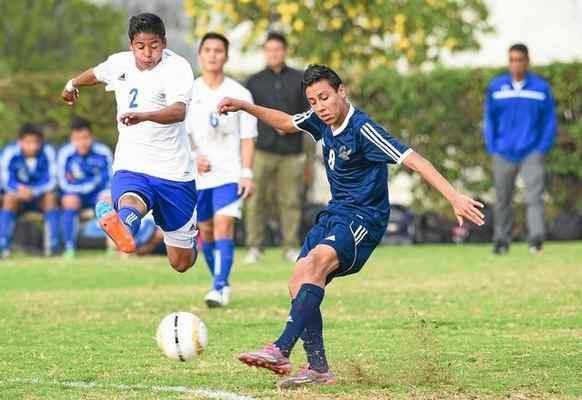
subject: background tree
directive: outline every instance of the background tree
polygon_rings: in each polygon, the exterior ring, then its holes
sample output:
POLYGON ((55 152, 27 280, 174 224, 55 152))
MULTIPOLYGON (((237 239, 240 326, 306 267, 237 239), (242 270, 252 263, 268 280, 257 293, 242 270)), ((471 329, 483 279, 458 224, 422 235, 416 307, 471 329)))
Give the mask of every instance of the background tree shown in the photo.
POLYGON ((268 29, 275 29, 285 32, 288 36, 294 56, 308 62, 324 62, 336 68, 341 66, 344 71, 350 65, 361 71, 371 67, 392 65, 401 60, 413 67, 432 61, 437 61, 443 50, 458 51, 478 48, 477 34, 491 30, 487 22, 488 12, 482 0, 403 0, 397 1, 375 0, 366 1, 340 0, 319 0, 301 1, 279 0, 240 0, 236 2, 222 2, 210 0, 184 0, 185 10, 194 19, 195 34, 198 38, 207 30, 221 30, 247 23, 250 28, 244 44, 246 48, 256 43, 258 38, 268 29))
POLYGON ((0 1, 0 71, 4 76, 8 73, 38 71, 76 71, 100 61, 108 54, 119 49, 123 31, 123 15, 112 7, 105 5, 98 5, 86 0, 25 0, 11 1, 0 1))
POLYGON ((0 0, 0 118, 2 125, 0 132, 0 146, 14 139, 19 125, 29 120, 46 125, 47 138, 54 143, 62 143, 68 133, 67 127, 73 114, 81 115, 93 121, 96 134, 111 143, 114 139, 114 110, 113 97, 101 91, 85 91, 75 108, 64 106, 59 97, 62 87, 72 74, 94 65, 105 59, 108 55, 121 49, 126 24, 124 14, 108 5, 98 5, 87 0, 0 0))

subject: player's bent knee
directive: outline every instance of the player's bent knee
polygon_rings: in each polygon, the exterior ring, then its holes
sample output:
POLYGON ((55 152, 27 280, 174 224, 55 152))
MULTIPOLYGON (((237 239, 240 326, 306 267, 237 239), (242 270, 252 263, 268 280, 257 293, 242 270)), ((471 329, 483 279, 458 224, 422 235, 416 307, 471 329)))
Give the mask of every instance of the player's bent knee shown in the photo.
POLYGON ((181 260, 175 261, 170 260, 170 264, 174 270, 180 273, 183 273, 190 269, 193 265, 193 264, 192 260, 188 260, 187 262, 181 260))
POLYGON ((331 257, 327 254, 322 254, 316 251, 310 253, 302 260, 305 260, 303 266, 303 280, 312 282, 317 281, 324 281, 330 273, 337 268, 338 264, 337 257, 331 257))
POLYGON ((69 209, 76 210, 80 208, 80 199, 78 196, 72 195, 64 195, 62 199, 62 207, 66 209, 69 209))

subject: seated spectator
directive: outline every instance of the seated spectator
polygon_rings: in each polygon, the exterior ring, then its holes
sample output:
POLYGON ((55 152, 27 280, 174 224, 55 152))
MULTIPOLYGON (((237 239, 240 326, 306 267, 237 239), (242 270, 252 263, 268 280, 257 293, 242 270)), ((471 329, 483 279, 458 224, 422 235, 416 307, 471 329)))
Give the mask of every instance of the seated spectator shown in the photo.
POLYGON ((44 142, 43 133, 39 127, 33 124, 27 123, 21 127, 18 141, 8 145, 4 150, 0 163, 1 168, 2 187, 5 192, 0 213, 0 253, 3 258, 7 257, 9 253, 17 215, 18 211, 44 211, 45 236, 44 247, 45 255, 50 256, 56 251, 59 245, 59 211, 57 207, 56 184, 56 165, 55 152, 52 146, 44 142))
POLYGON ((64 258, 73 258, 76 252, 80 210, 87 208, 93 209, 101 193, 108 188, 111 176, 112 154, 107 146, 94 140, 89 121, 79 118, 74 118, 71 124, 70 142, 64 145, 59 151, 57 160, 58 182, 62 195, 62 221, 64 248, 64 258))

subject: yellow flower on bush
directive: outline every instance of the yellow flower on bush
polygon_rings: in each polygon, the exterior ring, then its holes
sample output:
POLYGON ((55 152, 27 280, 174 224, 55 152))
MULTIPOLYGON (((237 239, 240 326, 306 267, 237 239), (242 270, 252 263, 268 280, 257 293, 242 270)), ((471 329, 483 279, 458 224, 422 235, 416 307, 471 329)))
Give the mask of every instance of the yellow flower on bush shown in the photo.
POLYGON ((299 19, 296 19, 293 24, 293 29, 297 31, 302 31, 305 25, 304 21, 299 19))

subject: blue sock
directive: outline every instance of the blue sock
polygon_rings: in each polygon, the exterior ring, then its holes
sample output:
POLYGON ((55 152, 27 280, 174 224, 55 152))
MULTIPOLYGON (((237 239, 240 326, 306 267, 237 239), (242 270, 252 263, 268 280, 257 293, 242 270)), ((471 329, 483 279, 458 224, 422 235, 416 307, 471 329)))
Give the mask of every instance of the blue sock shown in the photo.
POLYGON ((308 363, 310 368, 320 373, 327 372, 329 368, 325 352, 323 338, 323 322, 320 309, 318 308, 316 315, 306 327, 302 333, 301 338, 303 341, 303 346, 307 356, 308 363))
POLYGON ((215 259, 214 255, 215 249, 215 242, 208 242, 203 240, 202 243, 202 249, 205 259, 206 263, 211 274, 214 278, 215 263, 215 259))
POLYGON ((64 246, 65 250, 75 250, 76 248, 77 237, 79 222, 79 211, 71 209, 64 209, 62 213, 62 231, 64 246))
POLYGON ((46 248, 47 244, 51 252, 53 252, 58 249, 60 242, 60 210, 55 209, 44 212, 44 217, 45 231, 47 235, 45 238, 46 241, 45 246, 46 248))
POLYGON ((305 327, 311 324, 320 312, 319 308, 324 296, 324 289, 314 284, 304 283, 301 287, 296 297, 292 303, 290 314, 285 328, 279 339, 274 343, 281 351, 287 358, 298 339, 303 333, 305 327))
POLYGON ((16 213, 12 211, 6 210, 0 210, 0 251, 9 250, 11 246, 11 242, 15 225, 16 217, 16 213))
POLYGON ((225 286, 229 286, 229 276, 232 268, 234 255, 234 241, 230 239, 215 240, 215 249, 214 285, 214 289, 220 291, 225 286))
POLYGON ((140 213, 136 208, 130 207, 121 207, 118 212, 118 214, 123 223, 128 227, 133 236, 135 236, 139 230, 141 222, 142 217, 140 213))

